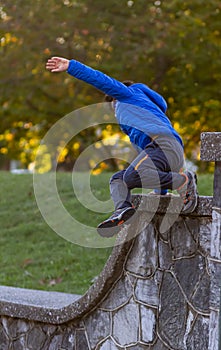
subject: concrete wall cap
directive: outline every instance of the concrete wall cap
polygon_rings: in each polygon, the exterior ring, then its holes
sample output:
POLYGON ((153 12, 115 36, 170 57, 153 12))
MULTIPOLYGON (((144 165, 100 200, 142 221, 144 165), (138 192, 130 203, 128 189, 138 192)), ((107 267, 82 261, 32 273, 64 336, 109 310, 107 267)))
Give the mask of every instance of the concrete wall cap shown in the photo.
POLYGON ((200 156, 201 160, 206 161, 221 161, 221 132, 203 132, 205 133, 201 133, 201 145, 200 156))

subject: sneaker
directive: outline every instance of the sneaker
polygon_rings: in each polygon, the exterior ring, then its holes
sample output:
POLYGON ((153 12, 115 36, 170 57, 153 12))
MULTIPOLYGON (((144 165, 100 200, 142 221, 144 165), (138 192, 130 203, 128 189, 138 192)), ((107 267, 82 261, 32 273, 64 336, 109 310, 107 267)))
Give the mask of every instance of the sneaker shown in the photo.
POLYGON ((181 213, 183 214, 192 213, 195 209, 197 205, 198 201, 197 183, 197 179, 196 174, 190 171, 187 171, 182 174, 187 178, 185 182, 177 191, 180 195, 183 201, 183 207, 181 213))
POLYGON ((133 207, 127 207, 125 208, 121 208, 116 210, 109 218, 98 225, 97 230, 99 234, 103 237, 111 237, 118 233, 121 227, 120 226, 127 221, 133 216, 135 212, 135 208, 133 207))

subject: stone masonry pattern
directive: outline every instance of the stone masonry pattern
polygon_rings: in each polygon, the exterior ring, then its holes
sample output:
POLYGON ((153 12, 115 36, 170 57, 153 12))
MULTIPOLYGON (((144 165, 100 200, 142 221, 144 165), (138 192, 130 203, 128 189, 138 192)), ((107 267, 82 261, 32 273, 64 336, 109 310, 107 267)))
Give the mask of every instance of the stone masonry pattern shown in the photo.
MULTIPOLYGON (((159 228, 162 220, 162 215, 158 214, 145 226, 148 213, 141 210, 135 224, 138 235, 132 239, 131 247, 126 256, 120 276, 111 287, 108 293, 93 310, 79 319, 59 325, 49 324, 5 316, 1 316, 0 329, 0 350, 130 350, 217 350, 219 306, 220 298, 219 280, 221 280, 221 264, 220 253, 215 253, 211 257, 211 236, 212 220, 211 216, 179 216, 172 226, 164 232, 160 232, 159 228)), ((220 214, 217 213, 215 225, 220 226, 220 214)), ((220 245, 220 237, 215 237, 216 243, 220 245)), ((135 230, 132 224, 128 231, 135 230)))

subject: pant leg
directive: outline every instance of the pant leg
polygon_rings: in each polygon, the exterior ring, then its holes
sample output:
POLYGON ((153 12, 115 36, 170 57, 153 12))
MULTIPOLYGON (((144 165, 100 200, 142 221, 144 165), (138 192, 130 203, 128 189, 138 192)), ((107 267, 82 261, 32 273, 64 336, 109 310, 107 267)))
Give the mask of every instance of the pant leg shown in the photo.
POLYGON ((167 141, 167 139, 164 143, 164 148, 160 147, 156 142, 151 143, 145 150, 140 153, 126 170, 123 177, 124 182, 125 182, 130 190, 134 188, 160 189, 162 190, 179 188, 185 181, 185 178, 179 172, 179 171, 183 164, 183 151, 173 147, 177 144, 170 143, 173 141, 167 141))
POLYGON ((134 188, 138 188, 157 189, 162 190, 179 188, 185 181, 185 179, 179 172, 180 168, 183 167, 183 151, 180 146, 170 140, 162 139, 159 144, 155 142, 150 144, 147 148, 138 155, 127 169, 120 171, 113 175, 110 181, 110 191, 112 199, 114 203, 115 209, 131 206, 131 195, 130 190, 134 188))
POLYGON ((126 170, 124 170, 118 172, 111 177, 110 182, 110 191, 111 197, 114 203, 115 210, 121 208, 132 206, 131 201, 131 194, 126 183, 123 180, 124 174, 126 170))

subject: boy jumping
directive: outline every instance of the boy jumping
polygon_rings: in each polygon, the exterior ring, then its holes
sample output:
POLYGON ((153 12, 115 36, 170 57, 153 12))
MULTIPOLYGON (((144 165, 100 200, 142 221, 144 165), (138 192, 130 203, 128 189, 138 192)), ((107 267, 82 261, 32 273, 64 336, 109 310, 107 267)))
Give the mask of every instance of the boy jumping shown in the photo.
POLYGON ((98 225, 98 232, 103 236, 110 236, 114 234, 115 230, 107 230, 105 229, 120 226, 134 214, 135 210, 131 202, 131 190, 135 188, 141 188, 154 189, 155 193, 165 195, 168 189, 177 191, 180 195, 183 201, 182 213, 185 214, 193 212, 197 205, 198 193, 197 195, 196 175, 189 171, 181 172, 184 162, 184 152, 182 139, 172 126, 171 122, 166 115, 167 105, 163 97, 151 89, 147 85, 140 83, 134 83, 130 81, 122 82, 112 78, 101 72, 83 64, 73 59, 69 60, 65 58, 57 57, 53 57, 46 62, 46 68, 52 72, 63 72, 65 71, 74 77, 92 85, 106 94, 106 100, 113 103, 116 118, 121 128, 129 137, 132 144, 139 151, 138 155, 127 168, 114 174, 110 180, 110 192, 115 208, 115 212, 109 218, 98 225))

